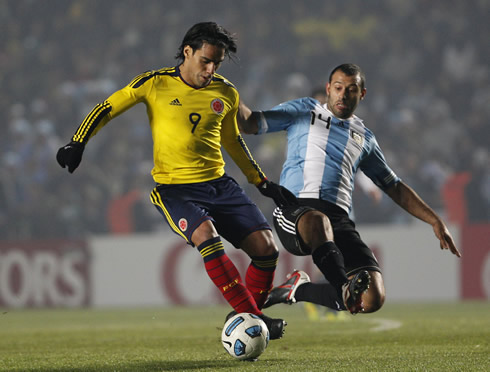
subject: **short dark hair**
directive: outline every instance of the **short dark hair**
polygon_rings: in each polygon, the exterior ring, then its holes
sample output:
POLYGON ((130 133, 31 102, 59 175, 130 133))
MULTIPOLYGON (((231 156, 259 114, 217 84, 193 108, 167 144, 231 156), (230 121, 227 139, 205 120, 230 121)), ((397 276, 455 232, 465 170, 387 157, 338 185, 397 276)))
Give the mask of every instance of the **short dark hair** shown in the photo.
POLYGON ((359 74, 359 75, 361 79, 361 89, 365 89, 365 76, 361 69, 358 65, 351 63, 346 63, 338 66, 334 68, 330 74, 329 79, 329 83, 331 83, 333 74, 337 71, 339 70, 346 74, 347 76, 351 76, 359 74))
POLYGON ((200 49, 204 42, 213 45, 225 48, 225 55, 230 58, 230 53, 236 53, 237 49, 236 40, 234 36, 221 26, 213 22, 202 22, 196 24, 189 29, 185 35, 179 48, 175 58, 182 61, 185 59, 183 51, 186 45, 189 45, 194 51, 200 49))

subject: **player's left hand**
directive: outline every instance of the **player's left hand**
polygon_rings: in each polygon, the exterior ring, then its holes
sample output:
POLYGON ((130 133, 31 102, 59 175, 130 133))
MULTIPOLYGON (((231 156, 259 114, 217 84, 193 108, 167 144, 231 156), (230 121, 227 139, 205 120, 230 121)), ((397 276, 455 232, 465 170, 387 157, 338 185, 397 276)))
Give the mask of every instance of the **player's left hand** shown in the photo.
POLYGON ((62 168, 68 167, 69 173, 73 173, 79 165, 81 161, 84 150, 85 145, 82 143, 73 141, 68 144, 60 148, 57 153, 56 158, 57 162, 59 163, 62 168))
POLYGON ((294 205, 298 204, 298 200, 294 194, 286 188, 280 185, 275 183, 268 180, 266 180, 257 186, 262 195, 269 197, 273 199, 277 206, 282 208, 290 205, 294 205))
POLYGON ((459 251, 456 247, 452 237, 449 231, 443 222, 439 221, 433 225, 433 229, 436 236, 440 241, 440 249, 449 249, 452 253, 458 257, 461 257, 461 253, 459 251))

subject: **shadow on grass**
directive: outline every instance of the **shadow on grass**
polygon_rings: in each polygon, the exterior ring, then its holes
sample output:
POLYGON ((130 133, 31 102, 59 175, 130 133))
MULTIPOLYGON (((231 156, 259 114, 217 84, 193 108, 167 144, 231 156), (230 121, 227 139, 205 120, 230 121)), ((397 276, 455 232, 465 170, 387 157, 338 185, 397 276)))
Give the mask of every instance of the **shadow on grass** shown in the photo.
POLYGON ((129 371, 133 372, 144 371, 165 371, 208 370, 212 371, 220 369, 229 371, 232 370, 245 369, 253 364, 256 367, 260 369, 260 361, 254 363, 249 362, 236 361, 232 360, 204 360, 192 361, 186 360, 164 361, 144 361, 132 363, 127 363, 124 365, 118 365, 110 366, 97 364, 75 367, 66 367, 56 368, 50 367, 36 368, 34 367, 23 371, 54 372, 74 372, 79 371, 88 372, 129 371))

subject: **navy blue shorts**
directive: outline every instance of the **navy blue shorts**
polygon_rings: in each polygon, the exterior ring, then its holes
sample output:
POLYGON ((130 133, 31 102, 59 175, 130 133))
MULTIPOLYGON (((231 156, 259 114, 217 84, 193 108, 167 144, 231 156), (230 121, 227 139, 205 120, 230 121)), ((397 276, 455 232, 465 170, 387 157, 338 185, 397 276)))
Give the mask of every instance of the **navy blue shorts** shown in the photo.
POLYGON ((244 192, 235 180, 229 176, 225 175, 217 179, 205 182, 188 184, 158 184, 152 191, 150 197, 151 201, 165 218, 173 232, 185 239, 192 246, 191 238, 194 231, 204 221, 211 220, 219 234, 236 247, 240 249, 240 244, 250 233, 260 230, 271 229, 265 217, 259 209, 244 192))

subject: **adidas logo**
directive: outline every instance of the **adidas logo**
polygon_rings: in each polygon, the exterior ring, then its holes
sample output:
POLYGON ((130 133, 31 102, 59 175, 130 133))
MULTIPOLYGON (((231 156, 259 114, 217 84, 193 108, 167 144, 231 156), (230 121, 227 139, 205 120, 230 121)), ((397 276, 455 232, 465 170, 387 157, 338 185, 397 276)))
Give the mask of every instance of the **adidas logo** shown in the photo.
POLYGON ((178 98, 175 99, 170 102, 170 105, 178 106, 182 106, 182 105, 179 100, 178 98))

